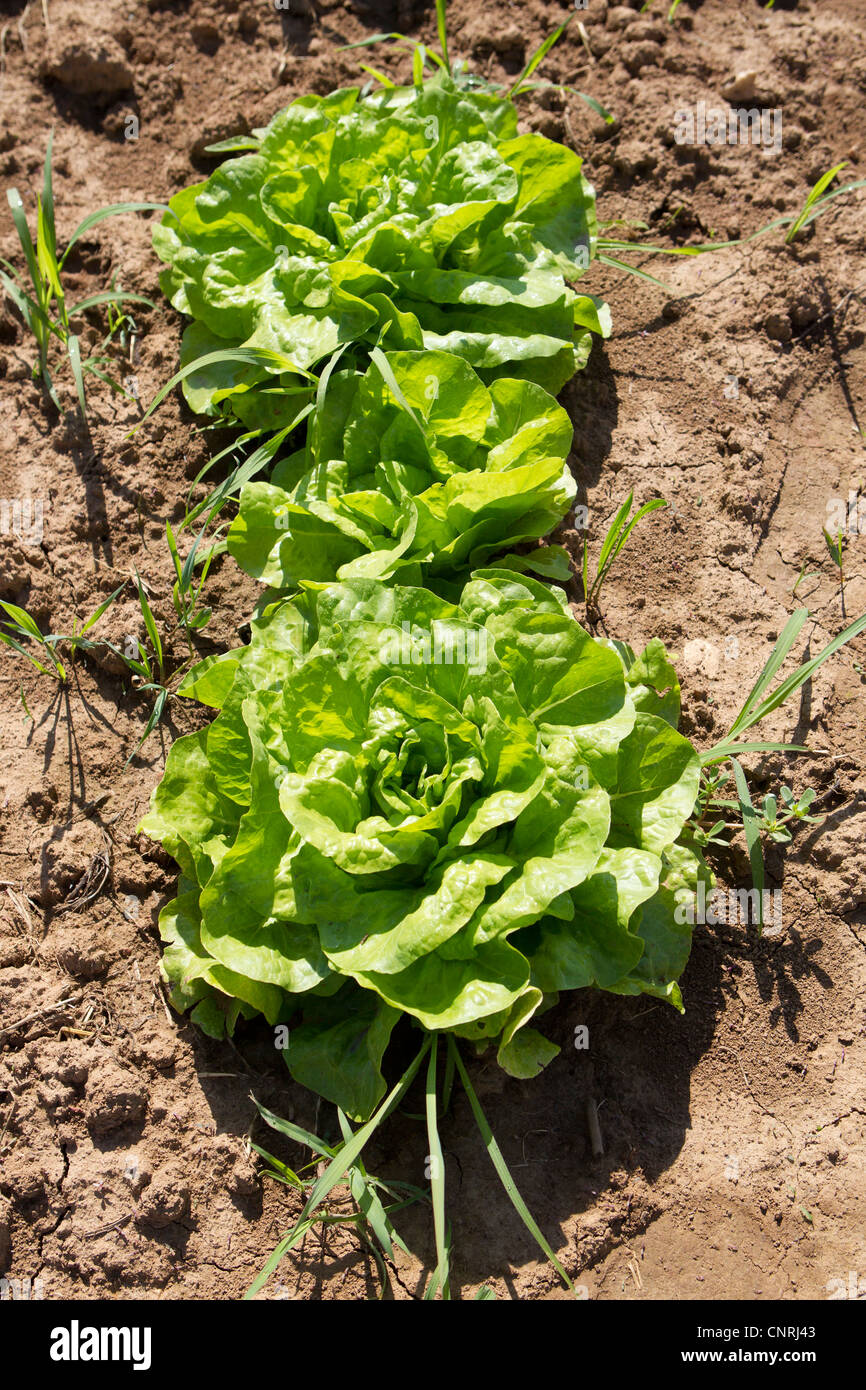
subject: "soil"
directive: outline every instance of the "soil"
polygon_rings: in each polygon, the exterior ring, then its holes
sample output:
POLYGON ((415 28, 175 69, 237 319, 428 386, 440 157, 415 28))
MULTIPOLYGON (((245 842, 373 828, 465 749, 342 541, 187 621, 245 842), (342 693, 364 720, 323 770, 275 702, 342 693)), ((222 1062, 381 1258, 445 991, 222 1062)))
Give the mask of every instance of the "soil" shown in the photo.
MULTIPOLYGON (((481 1058, 472 1071, 495 1132, 530 1208, 586 1297, 608 1299, 866 1297, 864 1038, 866 637, 831 660, 761 733, 810 744, 811 756, 750 760, 757 790, 814 786, 824 819, 768 853, 768 886, 782 891, 783 931, 770 937, 738 925, 698 927, 683 984, 685 1016, 656 1001, 573 994, 549 1018, 562 1055, 534 1082, 516 1083, 481 1058), (585 1109, 597 1104, 605 1154, 593 1158, 585 1109), (589 1028, 589 1049, 573 1046, 579 1024, 589 1028)), ((261 1179, 248 1136, 297 1165, 301 1152, 257 1120, 250 1092, 278 1113, 327 1132, 330 1110, 291 1082, 264 1026, 247 1025, 232 1044, 211 1042, 168 1008, 159 979, 158 911, 174 884, 173 864, 136 830, 172 739, 207 716, 179 701, 137 753, 151 705, 103 651, 78 655, 67 690, 7 649, 0 670, 0 1276, 31 1281, 44 1298, 239 1298, 299 1208, 293 1194, 261 1179)), ((576 424, 574 463, 594 545, 627 492, 672 502, 637 531, 602 592, 603 629, 634 644, 658 635, 680 656, 687 732, 703 747, 724 734, 790 612, 805 601, 811 653, 844 628, 838 575, 821 539, 829 501, 864 491, 864 192, 841 198, 790 248, 781 232, 702 258, 632 257, 675 293, 596 263, 584 283, 610 300, 615 332, 563 396, 576 424)), ((847 160, 846 181, 866 173, 866 1, 837 0, 763 7, 754 0, 684 0, 671 26, 659 1, 649 11, 591 0, 546 62, 544 77, 592 94, 618 117, 608 126, 576 96, 542 91, 521 100, 522 122, 582 152, 606 223, 662 246, 745 236, 800 204, 825 169, 847 160), (677 144, 675 111, 717 104, 734 76, 745 104, 783 111, 782 149, 677 144)), ((213 166, 207 143, 263 124, 294 96, 355 81, 359 56, 339 46, 391 28, 434 40, 433 5, 422 0, 192 0, 50 0, 47 6, 0 0, 0 174, 33 212, 48 133, 53 128, 60 243, 93 208, 123 200, 162 201, 213 166)), ((136 435, 140 407, 91 380, 89 430, 76 419, 71 378, 59 372, 60 415, 30 378, 34 349, 8 302, 0 308, 0 597, 26 606, 45 632, 68 633, 136 569, 145 578, 173 670, 188 656, 173 619, 165 519, 177 524, 214 445, 174 394, 136 435), (42 504, 42 536, 25 511, 16 525, 13 501, 42 504)), ((456 1277, 467 1296, 484 1280, 502 1297, 535 1300, 565 1296, 500 1190, 462 1097, 443 1126, 456 1277)), ((118 284, 155 301, 134 311, 137 333, 111 367, 147 403, 176 368, 180 322, 159 294, 147 213, 101 222, 67 262, 75 298, 118 284)), ((499 81, 511 76, 570 7, 552 0, 499 0, 495 20, 473 0, 451 0, 451 51, 499 81)), ((285 1260, 261 1298, 360 1299, 377 1296, 377 1269, 351 1232, 335 1227, 285 1260)), ((212 569, 202 653, 237 643, 256 590, 225 558, 212 569)), ((398 1114, 370 1160, 381 1176, 424 1183, 424 1125, 398 1114)), ((413 1256, 399 1254, 392 1275, 397 1298, 418 1298, 433 1258, 429 1210, 411 1207, 400 1225, 413 1256)), ((849 620, 866 609, 863 535, 848 536, 844 601, 849 620)), ((95 630, 116 644, 143 630, 131 587, 95 630)), ((724 886, 749 881, 740 841, 713 862, 724 886)), ((408 59, 381 46, 372 61, 405 81, 408 59)), ((20 259, 11 218, 1 211, 0 256, 20 259)), ((97 345, 106 327, 95 312, 85 338, 97 345)), ((580 556, 581 534, 566 527, 565 542, 580 556)))

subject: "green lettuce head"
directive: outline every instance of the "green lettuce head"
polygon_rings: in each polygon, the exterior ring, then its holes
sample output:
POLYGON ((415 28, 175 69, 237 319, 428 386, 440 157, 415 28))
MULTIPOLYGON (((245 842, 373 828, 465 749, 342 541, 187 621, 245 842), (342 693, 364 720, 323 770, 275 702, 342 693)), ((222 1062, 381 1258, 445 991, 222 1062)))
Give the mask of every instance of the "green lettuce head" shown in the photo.
MULTIPOLYGON (((417 87, 388 89, 366 97, 355 88, 298 99, 246 142, 249 152, 225 162, 206 182, 181 190, 153 241, 165 263, 162 286, 176 308, 193 319, 184 336, 183 364, 212 352, 238 346, 278 352, 304 370, 314 368, 346 343, 456 352, 489 382, 503 375, 526 378, 556 394, 587 358, 592 334, 611 331, 607 306, 570 288, 596 254, 595 198, 575 153, 536 134, 518 135, 514 104, 495 95, 458 88, 444 72, 417 87)), ((192 373, 183 386, 192 408, 212 414, 227 409, 250 425, 268 427, 288 422, 289 402, 265 388, 280 381, 262 368, 221 362, 192 373)))
MULTIPOLYGON (((331 375, 303 449, 276 464, 270 483, 250 482, 242 490, 239 514, 228 533, 228 549, 245 571, 276 589, 293 589, 303 580, 397 578, 406 583, 464 582, 471 570, 520 542, 540 539, 558 525, 573 502, 577 487, 566 463, 574 434, 567 414, 544 389, 527 381, 502 378, 486 387, 471 367, 452 354, 430 351, 397 351, 385 354, 373 348, 373 361, 365 374, 345 370, 331 375)), ((510 561, 521 565, 549 563, 556 553, 547 548, 532 560, 510 561)))
POLYGON ((183 871, 179 895, 161 914, 165 971, 175 1003, 214 1036, 233 1031, 238 1015, 291 1025, 285 1058, 293 1076, 356 1118, 367 1117, 383 1094, 382 1057, 401 1014, 420 1026, 496 1046, 499 1063, 513 1076, 534 1076, 558 1049, 528 1024, 565 990, 598 988, 622 994, 650 993, 682 1007, 677 982, 690 950, 690 930, 677 899, 708 873, 683 831, 698 794, 699 757, 676 729, 679 685, 659 641, 642 654, 593 639, 578 625, 558 591, 507 570, 487 569, 474 573, 455 604, 424 591, 363 580, 307 587, 254 622, 250 646, 204 663, 189 678, 184 692, 221 711, 210 727, 176 741, 142 828, 170 851, 183 871))

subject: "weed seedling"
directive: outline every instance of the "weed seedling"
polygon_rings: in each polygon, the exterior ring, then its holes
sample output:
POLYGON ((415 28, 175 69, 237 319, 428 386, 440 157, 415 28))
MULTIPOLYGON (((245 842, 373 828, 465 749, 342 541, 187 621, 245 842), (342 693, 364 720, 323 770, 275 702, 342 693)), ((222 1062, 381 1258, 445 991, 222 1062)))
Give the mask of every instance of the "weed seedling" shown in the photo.
MULTIPOLYGON (((789 786, 783 785, 778 796, 768 793, 761 804, 760 811, 756 807, 757 826, 761 833, 777 843, 783 844, 790 843, 792 839, 790 823, 804 822, 821 825, 826 817, 809 814, 817 792, 811 788, 806 788, 798 798, 789 786), (779 809, 779 796, 783 805, 779 809)), ((737 829, 736 825, 723 818, 715 821, 710 827, 703 827, 702 822, 710 813, 739 811, 740 801, 722 797, 718 793, 730 779, 730 774, 723 769, 709 774, 704 771, 699 799, 692 825, 695 840, 702 848, 712 844, 728 848, 732 840, 726 836, 737 829)))
MULTIPOLYGON (((428 60, 437 67, 446 71, 458 85, 499 93, 505 90, 502 84, 495 83, 467 70, 462 62, 451 63, 448 56, 445 0, 437 0, 437 26, 441 50, 441 54, 399 32, 382 33, 342 47, 346 50, 386 43, 392 43, 409 49, 413 56, 413 78, 416 86, 420 86, 428 60)), ((539 89, 554 90, 577 96, 609 125, 617 118, 595 98, 569 85, 532 80, 534 74, 575 17, 573 12, 537 48, 507 94, 513 100, 529 91, 539 89)), ((360 64, 361 68, 375 81, 388 89, 395 85, 385 74, 368 65, 360 64)), ((585 27, 577 21, 583 43, 588 43, 585 27)))
POLYGON ((866 186, 866 179, 852 182, 830 192, 825 191, 836 176, 847 165, 843 162, 825 173, 812 188, 799 214, 789 214, 774 220, 745 237, 727 241, 711 241, 707 243, 667 248, 641 243, 602 237, 598 239, 598 261, 622 272, 630 273, 653 283, 671 294, 671 289, 648 272, 621 260, 620 255, 626 252, 639 252, 655 255, 693 256, 745 245, 778 228, 787 227, 786 244, 794 242, 804 229, 825 212, 834 199, 866 186))
POLYGON ((847 166, 847 162, 842 162, 824 173, 812 187, 799 214, 794 219, 782 219, 792 222, 785 238, 786 244, 791 244, 805 228, 825 211, 829 203, 837 197, 860 188, 866 187, 866 179, 850 183, 829 193, 825 191, 840 172, 847 166))
POLYGON ((167 520, 166 525, 167 539, 177 579, 173 587, 173 602, 179 625, 185 633, 192 654, 191 631, 201 631, 210 621, 213 612, 210 607, 198 609, 198 603, 213 560, 218 550, 218 541, 211 545, 206 552, 197 557, 195 545, 185 561, 181 563, 173 530, 167 520), (192 582, 198 557, 202 565, 202 572, 197 586, 192 582))
MULTIPOLYGON (((408 1254, 408 1249, 393 1224, 392 1214, 416 1202, 431 1200, 425 1191, 408 1183, 383 1181, 367 1172, 359 1153, 344 1170, 343 1179, 347 1182, 355 1210, 345 1214, 313 1207, 298 1221, 287 1239, 286 1251, 299 1243, 318 1223, 326 1227, 336 1225, 352 1226, 373 1256, 380 1278, 379 1299, 394 1295, 386 1260, 393 1260, 395 1245, 408 1254), (382 1197, 394 1199, 386 1205, 382 1197)), ((264 1170, 264 1175, 279 1184, 299 1192, 309 1199, 317 1186, 315 1170, 323 1159, 337 1161, 355 1137, 346 1115, 338 1107, 337 1115, 342 1135, 342 1141, 331 1144, 312 1133, 276 1116, 253 1098, 260 1115, 270 1128, 310 1150, 315 1157, 296 1172, 255 1142, 250 1141, 250 1148, 270 1166, 264 1170)))
POLYGON ((44 635, 31 615, 24 608, 0 599, 0 606, 8 617, 0 625, 0 640, 26 658, 40 673, 53 675, 61 685, 65 685, 68 679, 66 669, 56 653, 57 638, 44 635), (42 650, 48 665, 39 660, 33 653, 22 645, 22 641, 34 641, 42 650))
POLYGON ((85 622, 79 625, 77 618, 73 618, 73 630, 71 634, 43 634, 30 614, 16 605, 0 600, 0 605, 7 612, 8 620, 0 631, 0 639, 26 657, 40 672, 54 675, 64 685, 68 678, 68 672, 57 654, 57 649, 61 644, 70 650, 73 666, 78 649, 87 650, 106 644, 85 637, 87 633, 93 628, 126 587, 125 581, 102 602, 85 622), (18 639, 29 639, 39 643, 51 663, 50 667, 45 666, 23 647, 18 639))
POLYGON ((126 580, 100 604, 91 616, 79 628, 77 619, 73 619, 73 631, 71 635, 57 638, 58 641, 62 641, 71 648, 73 663, 78 648, 89 649, 101 644, 85 638, 85 634, 92 629, 108 609, 116 600, 126 587, 126 580))
MULTIPOLYGON (((15 187, 7 189, 7 198, 29 278, 29 285, 10 262, 0 259, 0 282, 35 340, 38 354, 33 370, 34 379, 41 380, 55 408, 61 409, 49 361, 52 339, 56 340, 65 351, 71 370, 82 417, 86 419, 85 375, 90 374, 106 382, 115 390, 126 394, 125 389, 99 369, 109 360, 99 353, 82 360, 79 334, 73 330, 73 321, 90 309, 103 305, 115 307, 122 302, 138 302, 153 307, 152 302, 143 296, 113 289, 92 295, 72 305, 68 305, 63 280, 63 269, 73 247, 89 230, 108 217, 136 211, 166 211, 165 205, 141 202, 111 205, 88 215, 75 230, 62 255, 58 254, 54 202, 52 160, 53 134, 48 142, 44 165, 42 194, 37 197, 36 233, 34 242, 21 195, 15 187)), ((123 320, 122 315, 114 324, 119 328, 123 320)))
POLYGON ((744 740, 741 736, 777 709, 808 682, 827 659, 866 630, 866 614, 860 617, 829 643, 818 655, 803 663, 789 676, 770 689, 773 681, 786 659, 809 615, 808 609, 800 608, 791 616, 726 737, 702 755, 702 785, 691 826, 699 843, 727 844, 721 836, 726 824, 717 819, 707 830, 702 821, 721 810, 737 810, 743 828, 752 871, 753 887, 761 892, 764 886, 764 864, 761 840, 762 831, 781 843, 785 838, 784 829, 790 821, 817 821, 809 814, 815 793, 809 788, 797 800, 788 787, 782 787, 783 812, 779 813, 776 797, 768 797, 759 811, 752 802, 745 773, 739 760, 742 753, 807 753, 812 751, 802 745, 744 740), (729 776, 720 772, 720 764, 730 763, 734 781, 736 801, 725 801, 717 794, 729 776))
POLYGON ((806 573, 806 565, 808 561, 804 560, 798 577, 793 586, 792 593, 792 597, 796 597, 800 584, 812 578, 818 578, 818 572, 812 572, 806 573))
POLYGON ((838 531, 835 540, 827 530, 823 527, 823 535, 828 552, 839 573, 840 594, 842 617, 846 618, 845 601, 844 554, 845 541, 841 529, 838 531))
MULTIPOLYGON (((146 631, 152 647, 158 667, 159 679, 161 683, 164 675, 164 654, 162 642, 154 616, 148 600, 144 584, 136 568, 137 595, 146 631)), ((147 681, 153 681, 154 675, 149 656, 141 643, 138 643, 140 657, 147 681)))
POLYGON ((633 491, 628 497, 615 516, 608 530, 599 555, 595 576, 590 583, 589 568, 588 539, 584 539, 582 574, 585 606, 588 614, 598 615, 598 599, 605 579, 611 567, 628 540, 634 528, 645 516, 669 505, 664 499, 653 499, 638 509, 634 516, 630 516, 633 503, 633 491))

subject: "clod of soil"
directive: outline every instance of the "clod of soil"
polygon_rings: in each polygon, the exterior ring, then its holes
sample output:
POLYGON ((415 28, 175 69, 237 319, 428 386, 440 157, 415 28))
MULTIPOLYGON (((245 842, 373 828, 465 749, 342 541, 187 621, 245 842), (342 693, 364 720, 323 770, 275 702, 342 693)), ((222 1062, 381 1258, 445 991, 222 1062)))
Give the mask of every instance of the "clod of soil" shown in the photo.
POLYGON ((157 1170, 139 1198, 135 1218, 136 1224, 161 1229, 180 1221, 188 1214, 190 1203, 190 1185, 181 1165, 175 1162, 170 1162, 157 1170))
POLYGON ((52 79, 78 96, 107 97, 131 89, 134 83, 133 72, 119 43, 108 34, 83 33, 77 25, 73 33, 58 30, 52 34, 46 55, 39 66, 42 77, 52 79))
POLYGON ((132 1072, 108 1062, 89 1078, 86 1097, 86 1120, 90 1132, 97 1136, 104 1136, 124 1126, 142 1120, 147 1102, 147 1090, 132 1072))

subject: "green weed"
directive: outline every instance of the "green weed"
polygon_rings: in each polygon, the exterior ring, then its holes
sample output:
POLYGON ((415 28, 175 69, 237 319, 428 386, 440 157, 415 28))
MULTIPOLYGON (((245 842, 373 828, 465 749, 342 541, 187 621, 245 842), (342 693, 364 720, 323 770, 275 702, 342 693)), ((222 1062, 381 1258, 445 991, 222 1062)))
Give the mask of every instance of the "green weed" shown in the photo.
POLYGON ((15 187, 7 189, 7 198, 29 278, 25 279, 10 262, 0 258, 0 282, 36 341, 37 357, 32 376, 41 381, 57 410, 62 408, 54 383, 51 347, 54 340, 67 356, 82 417, 87 418, 85 376, 92 375, 107 383, 114 391, 130 394, 101 369, 111 361, 101 351, 82 360, 80 348, 80 332, 74 331, 73 323, 91 309, 107 304, 115 314, 114 325, 102 347, 122 328, 126 316, 116 317, 118 304, 136 302, 154 307, 146 297, 112 288, 69 305, 63 280, 63 270, 70 252, 86 233, 108 217, 138 211, 166 210, 163 204, 138 202, 112 205, 90 214, 77 226, 62 255, 58 253, 52 166, 53 134, 48 141, 44 165, 42 193, 37 198, 35 241, 20 193, 15 187))

